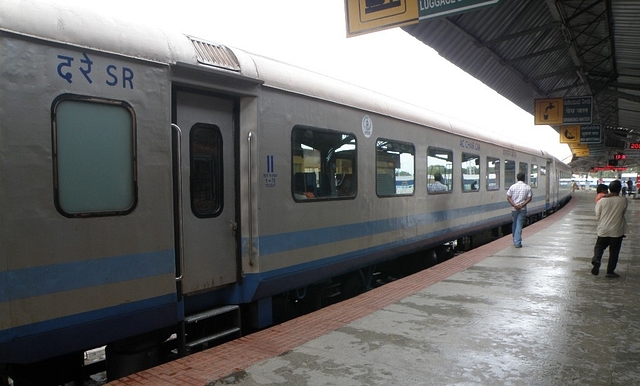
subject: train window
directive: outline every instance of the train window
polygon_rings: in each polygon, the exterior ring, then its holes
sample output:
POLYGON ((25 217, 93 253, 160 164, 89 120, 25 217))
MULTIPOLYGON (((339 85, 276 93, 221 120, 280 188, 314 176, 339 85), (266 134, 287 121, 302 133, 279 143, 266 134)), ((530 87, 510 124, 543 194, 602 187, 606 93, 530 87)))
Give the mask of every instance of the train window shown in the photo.
POLYGON ((414 191, 414 168, 415 148, 413 144, 402 143, 384 139, 378 139, 376 143, 376 192, 378 196, 412 195, 414 191))
POLYGON ((315 201, 323 199, 355 198, 357 191, 356 140, 355 135, 336 131, 303 126, 295 126, 292 131, 292 194, 295 200, 299 202, 315 201))
POLYGON ((473 154, 462 153, 461 170, 461 174, 462 192, 471 192, 479 190, 480 162, 480 156, 473 154))
POLYGON ((505 173, 504 171, 505 177, 505 189, 509 189, 509 187, 515 183, 516 183, 516 165, 515 161, 509 160, 505 160, 505 173))
POLYGON ((133 211, 137 201, 135 126, 135 118, 132 108, 124 102, 98 99, 67 94, 56 98, 52 105, 52 128, 55 205, 59 212, 67 217, 123 215, 133 211))
POLYGON ((500 159, 491 157, 487 157, 486 178, 486 189, 490 191, 493 190, 500 190, 500 175, 501 177, 500 168, 500 159))
POLYGON ((538 186, 538 165, 534 164, 532 164, 531 167, 530 182, 530 186, 533 188, 537 188, 538 186))
POLYGON ((451 150, 429 147, 427 150, 427 189, 429 194, 435 194, 451 192, 453 180, 453 153, 451 150))
POLYGON ((195 124, 190 132, 190 190, 191 210, 197 218, 207 218, 219 216, 223 208, 223 188, 222 137, 219 129, 216 125, 202 124, 195 124))
POLYGON ((526 179, 528 175, 528 164, 524 162, 520 162, 519 165, 518 173, 523 173, 525 176, 525 183, 529 183, 528 182, 526 179))

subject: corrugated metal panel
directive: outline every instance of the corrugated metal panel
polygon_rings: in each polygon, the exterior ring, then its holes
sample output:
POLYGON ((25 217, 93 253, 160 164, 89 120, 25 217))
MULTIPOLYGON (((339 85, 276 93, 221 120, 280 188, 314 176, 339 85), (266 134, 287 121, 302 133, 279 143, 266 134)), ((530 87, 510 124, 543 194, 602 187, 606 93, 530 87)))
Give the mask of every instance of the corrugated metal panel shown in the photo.
POLYGON ((613 30, 615 45, 615 60, 618 77, 615 87, 619 97, 618 104, 619 126, 630 129, 631 133, 630 140, 640 142, 640 48, 637 40, 640 35, 640 3, 636 0, 624 0, 622 1, 612 1, 611 8, 612 17, 614 21, 613 30))
POLYGON ((194 37, 188 36, 193 45, 196 52, 198 62, 203 64, 235 71, 240 71, 241 69, 237 58, 233 52, 226 46, 208 42, 194 37))
POLYGON ((441 19, 433 19, 403 28, 410 34, 436 50, 442 56, 488 85, 526 111, 533 113, 534 99, 539 98, 593 95, 596 123, 600 123, 605 129, 606 150, 600 145, 593 146, 594 157, 573 161, 572 165, 579 169, 607 161, 607 153, 624 149, 627 141, 640 141, 640 125, 640 52, 637 41, 640 31, 640 0, 503 0, 499 5, 441 19))

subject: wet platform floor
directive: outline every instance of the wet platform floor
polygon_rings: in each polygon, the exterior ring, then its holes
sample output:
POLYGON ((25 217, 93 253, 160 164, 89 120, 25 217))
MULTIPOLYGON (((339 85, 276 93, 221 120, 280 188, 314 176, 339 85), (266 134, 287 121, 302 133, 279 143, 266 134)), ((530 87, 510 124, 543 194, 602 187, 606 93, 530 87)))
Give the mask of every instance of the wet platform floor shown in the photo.
MULTIPOLYGON (((511 237, 507 236, 424 271, 396 281, 344 302, 203 352, 114 381, 111 385, 469 385, 639 385, 640 381, 640 238, 637 231, 640 220, 640 199, 629 199, 627 218, 632 232, 624 239, 617 271, 622 277, 613 279, 592 275, 590 262, 595 241, 594 191, 577 191, 572 201, 558 213, 525 228, 523 248, 517 249, 511 245, 511 237)), ((605 266, 608 250, 602 259, 605 266)))

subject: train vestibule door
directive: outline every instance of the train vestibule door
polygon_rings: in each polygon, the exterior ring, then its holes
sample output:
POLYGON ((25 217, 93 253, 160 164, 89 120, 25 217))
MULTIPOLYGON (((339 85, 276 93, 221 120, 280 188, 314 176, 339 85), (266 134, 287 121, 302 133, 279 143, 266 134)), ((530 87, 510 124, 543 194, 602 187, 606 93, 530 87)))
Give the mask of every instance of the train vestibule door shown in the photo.
POLYGON ((183 91, 179 91, 174 94, 176 104, 174 121, 181 132, 177 146, 174 138, 174 158, 179 158, 179 163, 174 159, 174 192, 180 199, 175 201, 180 210, 175 210, 177 273, 181 278, 183 294, 188 294, 221 286, 237 281, 236 255, 237 243, 235 168, 234 123, 234 101, 210 95, 183 91), (175 173, 181 177, 175 180, 175 173))
POLYGON ((551 206, 556 204, 555 201, 558 196, 557 186, 550 186, 553 184, 558 185, 552 181, 551 176, 552 174, 557 176, 557 170, 552 170, 553 166, 552 162, 547 161, 545 171, 546 169, 545 182, 545 210, 551 209, 551 206), (551 189, 555 189, 552 191, 551 189))

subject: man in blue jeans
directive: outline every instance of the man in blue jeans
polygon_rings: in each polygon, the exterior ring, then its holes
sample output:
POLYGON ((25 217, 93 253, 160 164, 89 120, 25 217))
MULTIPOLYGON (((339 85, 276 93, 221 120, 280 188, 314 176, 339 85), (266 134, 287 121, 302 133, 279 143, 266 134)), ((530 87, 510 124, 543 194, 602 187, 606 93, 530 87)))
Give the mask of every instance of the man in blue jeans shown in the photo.
POLYGON ((512 207, 512 227, 513 243, 516 248, 522 248, 522 231, 526 217, 526 206, 532 199, 532 188, 524 182, 526 177, 524 173, 521 172, 517 174, 517 182, 510 187, 507 192, 507 199, 512 207))

